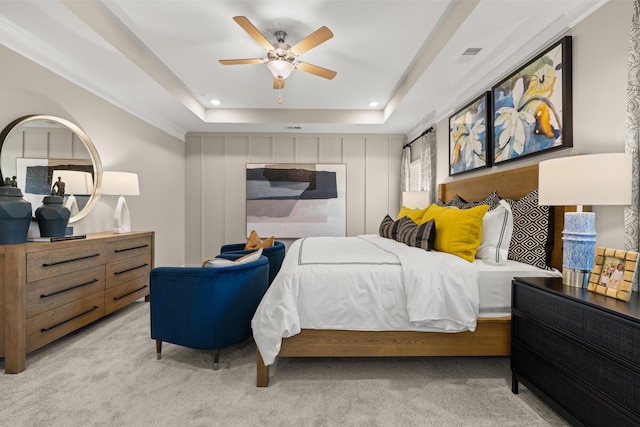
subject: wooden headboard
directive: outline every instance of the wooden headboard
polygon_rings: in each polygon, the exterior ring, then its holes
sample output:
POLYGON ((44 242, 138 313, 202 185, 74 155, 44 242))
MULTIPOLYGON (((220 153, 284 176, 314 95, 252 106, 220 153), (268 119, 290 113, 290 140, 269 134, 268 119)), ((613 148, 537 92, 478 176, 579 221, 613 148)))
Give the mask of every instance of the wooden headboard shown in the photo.
MULTIPOLYGON (((447 201, 457 194, 467 201, 478 201, 483 199, 494 190, 503 198, 518 199, 538 187, 538 165, 536 164, 515 169, 507 170, 465 179, 460 179, 450 182, 439 184, 438 189, 438 196, 440 200, 447 201)), ((551 266, 562 271, 562 230, 564 226, 564 212, 576 211, 574 206, 554 206, 554 243, 551 255, 551 266)))

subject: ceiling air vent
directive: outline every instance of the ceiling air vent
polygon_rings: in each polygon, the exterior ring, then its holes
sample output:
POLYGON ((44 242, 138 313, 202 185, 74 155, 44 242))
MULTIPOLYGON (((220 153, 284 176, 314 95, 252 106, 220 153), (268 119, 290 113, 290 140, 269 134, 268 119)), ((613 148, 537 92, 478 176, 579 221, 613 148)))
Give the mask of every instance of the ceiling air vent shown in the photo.
POLYGON ((476 55, 477 54, 481 51, 481 48, 467 48, 463 53, 463 55, 472 56, 476 55))

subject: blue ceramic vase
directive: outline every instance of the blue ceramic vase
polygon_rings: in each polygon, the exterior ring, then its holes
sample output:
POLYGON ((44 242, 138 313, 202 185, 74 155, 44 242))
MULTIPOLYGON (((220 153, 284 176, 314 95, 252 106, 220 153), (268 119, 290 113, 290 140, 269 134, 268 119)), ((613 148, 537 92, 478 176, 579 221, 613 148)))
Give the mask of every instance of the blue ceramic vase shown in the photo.
POLYGON ((60 237, 65 236, 68 223, 70 216, 70 211, 64 206, 62 197, 56 196, 45 196, 43 199, 43 203, 40 207, 36 209, 35 215, 40 231, 41 237, 60 237))
POLYGON ((0 244, 8 244, 23 243, 26 241, 32 214, 32 210, 31 203, 23 199, 21 189, 13 187, 3 186, 0 189, 0 244))

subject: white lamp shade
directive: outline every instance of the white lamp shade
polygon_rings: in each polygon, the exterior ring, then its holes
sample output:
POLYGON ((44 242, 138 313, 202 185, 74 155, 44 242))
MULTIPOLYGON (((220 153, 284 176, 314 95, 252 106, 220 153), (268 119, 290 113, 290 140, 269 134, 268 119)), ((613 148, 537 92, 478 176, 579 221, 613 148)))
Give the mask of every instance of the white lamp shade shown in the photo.
POLYGON ((632 172, 631 155, 624 153, 608 153, 604 154, 581 155, 558 158, 544 161, 539 163, 539 205, 571 206, 576 205, 627 205, 631 203, 631 180, 632 172))
POLYGON ((413 209, 423 209, 429 205, 429 193, 422 191, 412 192, 402 192, 402 205, 408 208, 413 209))
POLYGON ((101 193, 107 195, 127 195, 131 196, 136 195, 140 195, 138 179, 138 175, 136 173, 109 171, 104 171, 102 176, 101 193))

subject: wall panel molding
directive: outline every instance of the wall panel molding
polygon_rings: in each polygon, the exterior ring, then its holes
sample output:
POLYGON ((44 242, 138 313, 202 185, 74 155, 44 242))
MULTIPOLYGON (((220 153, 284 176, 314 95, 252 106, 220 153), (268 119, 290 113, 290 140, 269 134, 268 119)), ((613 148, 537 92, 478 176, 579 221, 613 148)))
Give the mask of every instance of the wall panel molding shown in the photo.
POLYGON ((273 134, 205 133, 189 133, 186 138, 186 230, 186 265, 199 265, 203 258, 217 255, 221 244, 244 241, 246 237, 246 183, 245 179, 246 163, 344 163, 347 167, 347 236, 369 233, 377 233, 379 223, 387 213, 395 217, 400 207, 399 173, 401 148, 406 141, 405 135, 273 134))

